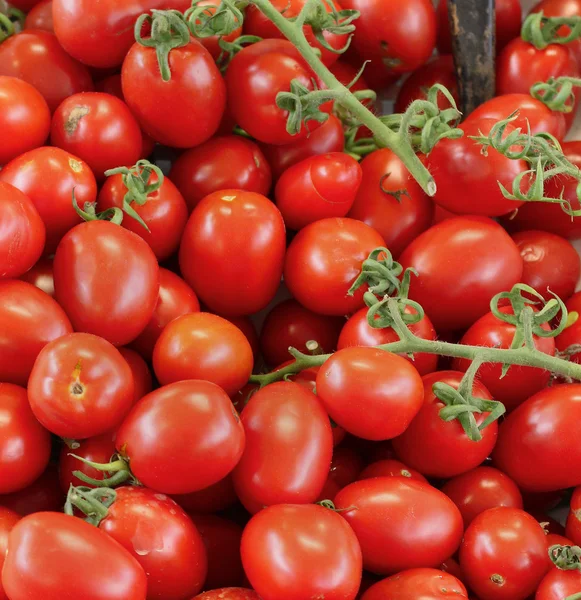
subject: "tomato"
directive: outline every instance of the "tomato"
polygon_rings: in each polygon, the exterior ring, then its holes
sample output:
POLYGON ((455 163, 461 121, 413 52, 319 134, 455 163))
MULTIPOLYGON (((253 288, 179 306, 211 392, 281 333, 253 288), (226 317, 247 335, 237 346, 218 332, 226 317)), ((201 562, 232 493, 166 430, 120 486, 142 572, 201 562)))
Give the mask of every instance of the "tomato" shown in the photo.
POLYGON ((333 450, 333 455, 328 476, 337 484, 340 489, 355 481, 358 477, 363 468, 363 461, 360 455, 354 450, 348 446, 341 445, 333 450))
POLYGON ((253 364, 253 353, 247 339, 239 329, 224 318, 206 312, 198 312, 180 316, 169 323, 162 332, 156 343, 153 354, 153 366, 158 381, 163 385, 189 379, 201 379, 218 384, 229 396, 237 393, 247 382, 252 372, 253 364))
POLYGON ((138 124, 126 104, 114 96, 98 92, 86 92, 70 96, 58 107, 53 116, 51 130, 51 141, 53 145, 72 153, 86 162, 92 170, 97 178, 101 180, 105 178, 104 172, 110 169, 135 163, 141 156, 142 143, 141 132, 138 124))
POLYGON ((581 588, 581 571, 577 570, 562 570, 554 566, 545 576, 541 581, 536 591, 535 600, 561 600, 569 598, 574 598, 581 588))
POLYGON ((200 490, 186 494, 181 494, 173 495, 173 499, 188 512, 201 513, 205 514, 219 512, 231 507, 238 501, 234 488, 231 475, 229 475, 218 482, 200 490))
POLYGON ((129 366, 132 372, 134 387, 133 403, 134 403, 153 390, 153 384, 151 372, 145 360, 135 351, 128 348, 122 347, 119 351, 129 366))
POLYGON ((299 600, 305 598, 324 598, 328 600, 354 600, 357 595, 361 578, 361 551, 354 533, 342 517, 329 509, 314 505, 281 504, 264 509, 250 520, 243 533, 241 546, 242 560, 245 572, 251 584, 263 600, 299 600))
POLYGON ((43 30, 54 34, 54 31, 52 9, 52 0, 41 0, 27 13, 24 25, 24 29, 32 29, 43 30))
POLYGON ((70 55, 88 65, 102 68, 119 66, 134 42, 134 25, 138 16, 151 10, 171 8, 184 11, 190 6, 189 0, 138 0, 128 5, 111 0, 106 0, 95 6, 92 0, 53 0, 53 8, 54 28, 59 41, 70 55), (92 15, 90 19, 86 18, 88 14, 92 15))
POLYGON ((221 137, 215 137, 200 145, 185 152, 173 163, 170 176, 184 197, 191 212, 204 197, 219 190, 230 189, 246 190, 264 195, 269 193, 272 179, 270 167, 258 145, 252 141, 240 136, 230 135, 221 137))
POLYGON ((124 345, 136 338, 150 320, 157 301, 158 291, 158 267, 155 256, 147 244, 135 234, 107 221, 94 221, 80 224, 67 233, 59 245, 54 261, 55 294, 59 303, 67 313, 76 330, 99 335, 115 345, 124 345))
POLYGON ((64 99, 76 93, 93 90, 93 83, 89 72, 86 67, 75 60, 65 52, 53 34, 49 32, 35 29, 27 29, 3 41, 0 47, 0 75, 15 77, 24 81, 35 87, 44 98, 52 113, 64 99))
POLYGON ((460 565, 464 572, 467 585, 483 600, 525 600, 534 592, 550 565, 547 553, 545 535, 541 527, 533 517, 519 508, 500 507, 487 510, 475 518, 467 529, 460 547, 460 565))
POLYGON ((117 434, 116 447, 130 462, 132 472, 143 485, 163 493, 174 494, 184 494, 203 489, 219 481, 232 471, 242 455, 245 440, 244 429, 226 393, 216 385, 208 381, 190 380, 174 383, 157 389, 140 400, 124 420, 117 434))
POLYGON ((553 385, 542 390, 520 405, 500 426, 498 439, 493 458, 495 465, 513 479, 520 489, 537 492, 558 490, 574 486, 581 485, 581 472, 579 468, 581 457, 581 449, 575 441, 579 435, 578 426, 581 415, 581 385, 577 384, 553 385), (562 448, 567 448, 567 452, 563 454, 562 448))
POLYGON ((369 588, 362 597, 362 600, 388 600, 392 598, 400 600, 415 600, 420 597, 431 600, 442 599, 452 597, 460 599, 468 597, 466 589, 462 583, 455 577, 438 570, 426 568, 420 568, 406 570, 381 581, 369 588))
POLYGON ((182 238, 179 257, 182 274, 203 303, 212 311, 227 316, 249 315, 266 307, 273 298, 279 286, 283 265, 286 243, 284 222, 280 213, 271 201, 261 194, 240 190, 221 190, 206 196, 198 205, 190 217, 182 238))
MULTIPOLYGON (((548 384, 551 375, 549 371, 530 367, 511 365, 506 375, 502 376, 502 366, 498 363, 488 363, 482 365, 478 371, 478 378, 490 392, 494 399, 504 403, 508 411, 512 410, 528 398, 542 389, 548 384)), ((497 318, 493 313, 489 312, 473 324, 460 340, 460 344, 490 347, 510 348, 516 331, 515 326, 497 318)), ((551 356, 555 355, 555 342, 553 338, 533 335, 533 339, 536 349, 551 356)), ((468 369, 472 361, 465 359, 454 359, 452 364, 454 369, 464 372, 468 369)), ((512 314, 512 307, 500 307, 499 312, 512 314)), ((541 327, 545 330, 550 330, 549 324, 545 324, 541 327)))
POLYGON ((39 0, 12 0, 11 5, 23 11, 28 11, 28 10, 33 8, 37 3, 38 5, 39 0))
POLYGON ((570 508, 566 523, 566 536, 572 540, 576 546, 581 542, 581 487, 577 487, 574 491, 570 501, 570 508))
POLYGON ((214 589, 235 586, 242 584, 245 578, 241 560, 240 545, 242 533, 242 528, 234 522, 215 515, 191 515, 192 520, 201 536, 206 549, 208 566, 207 573, 203 589, 214 589))
MULTIPOLYGON (((570 299, 566 302, 566 306, 568 313, 568 318, 566 326, 562 333, 555 338, 555 344, 557 349, 562 352, 566 351, 570 347, 581 343, 581 321, 578 319, 581 312, 581 291, 568 298, 570 299)), ((581 354, 577 352, 571 355, 571 361, 579 363, 581 360, 581 354)))
POLYGON ((380 149, 368 155, 362 162, 363 179, 354 203, 347 216, 362 221, 377 230, 384 239, 386 245, 393 255, 397 258, 408 244, 431 225, 434 207, 432 203, 419 186, 412 178, 401 160, 389 149, 380 149))
POLYGON ((11 600, 26 600, 32 596, 49 600, 62 599, 64 588, 70 595, 89 600, 145 600, 147 582, 145 573, 136 560, 122 547, 101 531, 78 518, 58 513, 44 512, 25 517, 16 524, 9 535, 7 556, 3 568, 2 581, 6 593, 11 600))
POLYGON ((164 81, 161 76, 155 48, 143 46, 137 43, 132 46, 124 60, 122 70, 122 87, 125 100, 144 131, 161 144, 179 148, 190 148, 206 141, 217 131, 225 109, 226 91, 224 81, 210 54, 202 44, 192 38, 187 45, 172 49, 169 55, 169 67, 172 75, 170 81, 164 81))
POLYGON ((21 276, 20 279, 29 283, 40 289, 52 297, 54 297, 54 285, 52 259, 44 257, 37 261, 34 266, 21 276))
MULTIPOLYGON (((16 513, 4 507, 0 506, 0 573, 4 562, 8 544, 8 536, 10 531, 16 523, 20 520, 20 516, 16 513)), ((9 600, 4 591, 1 581, 0 582, 0 600, 9 600)))
POLYGON ((37 356, 47 343, 73 331, 70 322, 61 307, 49 296, 31 284, 25 282, 8 280, 0 282, 0 329, 3 333, 0 337, 0 381, 25 386, 37 356))
POLYGON ((413 267, 420 275, 411 279, 410 298, 421 304, 438 332, 449 330, 460 330, 469 326, 489 310, 489 302, 495 294, 511 289, 522 278, 523 262, 517 246, 504 230, 492 220, 480 217, 455 217, 437 224, 416 238, 406 249, 399 259, 404 268, 413 267))
POLYGON ((28 486, 16 492, 4 495, 0 495, 0 505, 13 511, 22 516, 39 512, 50 511, 61 511, 65 502, 65 497, 59 485, 57 469, 50 463, 47 468, 41 476, 28 486))
POLYGON ((305 137, 321 125, 313 119, 303 126, 295 136, 286 131, 288 112, 277 107, 276 98, 279 92, 289 92, 291 81, 296 80, 310 90, 314 90, 313 75, 295 47, 289 40, 267 39, 246 47, 235 56, 229 65, 225 78, 229 97, 228 109, 239 126, 258 141, 274 145, 287 144, 305 137))
POLYGON ((234 486, 238 496, 247 510, 254 514, 265 506, 288 503, 306 504, 315 501, 323 488, 332 459, 333 439, 329 419, 321 404, 313 393, 296 383, 283 381, 272 384, 256 392, 242 412, 241 418, 246 435, 246 446, 241 459, 233 473, 234 486))
POLYGON ((261 600, 254 590, 243 588, 222 588, 205 592, 197 596, 193 600, 261 600))
POLYGON ((93 203, 96 198, 97 190, 95 178, 87 164, 73 155, 59 148, 41 147, 22 154, 7 164, 0 172, 0 181, 11 184, 27 195, 34 204, 42 219, 46 228, 46 243, 45 252, 49 254, 53 253, 62 237, 75 225, 82 221, 73 208, 72 199, 73 188, 78 205, 82 208, 86 202, 93 203))
MULTIPOLYGON (((242 27, 238 27, 229 34, 225 36, 215 36, 217 35, 201 38, 199 38, 200 43, 209 51, 215 61, 219 61, 218 60, 223 51, 219 44, 219 40, 221 39, 227 42, 232 42, 238 39, 242 34, 242 27)), ((201 0, 195 5, 199 7, 202 6, 206 7, 206 14, 215 14, 217 7, 217 5, 213 3, 213 0, 201 0)), ((187 0, 179 0, 184 1, 187 5, 187 0)))
MULTIPOLYGON (((368 308, 362 308, 349 318, 340 333, 337 349, 355 346, 375 346, 398 341, 400 336, 391 328, 372 328, 367 321, 368 308)), ((399 355, 411 362, 422 376, 436 370, 439 356, 425 353, 416 353, 412 358, 407 354, 399 355)), ((436 333, 433 326, 428 317, 425 315, 418 323, 408 325, 409 330, 416 336, 422 339, 436 340, 436 333)), ((407 305, 405 312, 409 314, 415 314, 413 309, 407 305)))
POLYGON ((260 344, 258 335, 254 323, 250 317, 241 316, 239 317, 231 317, 225 318, 242 331, 251 347, 255 364, 260 356, 260 344))
POLYGON ((392 574, 409 568, 436 567, 453 554, 459 546, 463 531, 462 518, 456 506, 440 491, 426 483, 402 477, 379 477, 355 482, 341 490, 335 498, 335 505, 341 515, 353 528, 361 546, 363 557, 363 565, 366 570, 383 575, 392 574))
POLYGON ((408 468, 405 464, 397 460, 391 459, 383 459, 370 464, 359 474, 358 479, 360 480, 378 477, 404 477, 419 481, 427 482, 426 478, 416 470, 408 468))

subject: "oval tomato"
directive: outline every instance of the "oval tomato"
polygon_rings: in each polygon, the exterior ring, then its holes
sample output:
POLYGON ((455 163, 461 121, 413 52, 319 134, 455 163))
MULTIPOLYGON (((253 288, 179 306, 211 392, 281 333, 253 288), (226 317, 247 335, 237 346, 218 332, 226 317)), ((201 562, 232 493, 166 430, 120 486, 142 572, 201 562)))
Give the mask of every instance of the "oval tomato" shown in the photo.
MULTIPOLYGON (((20 516, 16 513, 4 507, 0 506, 0 573, 4 562, 8 544, 8 536, 10 531, 16 523, 20 520, 20 516)), ((1 581, 0 582, 0 600, 9 600, 4 591, 1 581)))
POLYGON ((383 459, 370 464, 361 472, 357 478, 359 480, 368 479, 376 477, 403 477, 413 479, 419 481, 427 482, 426 478, 416 470, 408 468, 404 463, 394 459, 383 459))
POLYGON ((20 280, 30 283, 52 297, 54 297, 53 259, 45 257, 37 261, 33 267, 24 274, 20 276, 20 280))
POLYGON ((577 570, 563 570, 553 567, 545 576, 541 581, 536 591, 535 600, 560 600, 575 599, 575 596, 579 597, 579 590, 581 590, 581 571, 577 570))

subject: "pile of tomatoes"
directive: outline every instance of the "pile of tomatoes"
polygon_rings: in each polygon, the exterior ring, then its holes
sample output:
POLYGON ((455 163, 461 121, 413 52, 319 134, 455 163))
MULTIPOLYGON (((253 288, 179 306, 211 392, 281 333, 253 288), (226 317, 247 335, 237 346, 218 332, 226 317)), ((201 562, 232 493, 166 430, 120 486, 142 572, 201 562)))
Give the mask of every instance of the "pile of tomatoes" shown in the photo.
MULTIPOLYGON (((369 254, 386 247, 401 271, 414 269, 408 296, 426 312, 407 327, 419 339, 510 349, 517 329, 509 303, 491 312, 491 299, 521 283, 537 291, 528 301, 561 297, 569 310, 565 329, 553 336, 553 320, 536 328, 531 342, 542 353, 581 363, 581 293, 575 294, 581 262, 570 241, 581 237, 581 219, 571 219, 558 204, 516 201, 501 193, 531 169, 527 162, 484 149, 475 140, 518 109, 507 129, 551 133, 572 165, 581 166, 581 142, 563 142, 576 111, 570 101, 561 113, 528 93, 533 83, 581 75, 581 41, 539 49, 520 38, 522 8, 518 0, 496 0, 497 95, 462 120, 462 138, 442 139, 424 160, 438 185, 434 199, 427 197, 393 150, 380 147, 360 160, 344 150, 346 125, 331 101, 320 106, 328 117, 310 121, 292 136, 276 97, 298 82, 309 91, 323 86, 296 49, 253 4, 244 8, 244 23, 224 41, 252 35, 225 64, 223 43, 215 35, 195 40, 179 23, 163 29, 191 6, 191 0, 15 0, 0 29, 0 418, 0 599, 163 600, 439 600, 561 600, 581 597, 581 386, 530 366, 481 365, 470 393, 486 405, 502 401, 508 414, 488 424, 488 411, 473 411, 480 439, 469 439, 461 418, 442 418, 472 361, 429 353, 395 354, 375 347, 400 339, 393 327, 371 328, 364 296, 367 284, 348 294, 369 254), (325 362, 259 388, 251 374, 272 373, 293 362, 289 346, 307 355, 333 353, 325 362), (566 507, 565 527, 548 515, 557 506, 566 507)), ((342 55, 349 34, 303 30, 326 66, 344 85, 353 82, 363 61, 370 61, 352 89, 382 91, 403 76, 395 110, 403 111, 437 82, 457 97, 445 0, 343 0, 333 8, 360 11, 351 47, 342 55)), ((560 176, 546 182, 545 194, 579 208, 576 177, 560 176)), ((581 1, 543 0, 533 9, 551 16, 581 16, 581 1)), ((305 0, 271 0, 287 18, 297 17, 305 0)), ((418 313, 410 302, 403 316, 418 313)))

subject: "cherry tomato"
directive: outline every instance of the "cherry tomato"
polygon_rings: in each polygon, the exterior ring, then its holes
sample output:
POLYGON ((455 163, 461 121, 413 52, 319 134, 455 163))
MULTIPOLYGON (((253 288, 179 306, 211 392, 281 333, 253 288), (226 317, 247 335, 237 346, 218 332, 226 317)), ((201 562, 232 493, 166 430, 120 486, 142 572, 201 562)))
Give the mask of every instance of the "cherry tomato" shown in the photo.
POLYGON ((32 29, 43 30, 54 34, 53 16, 52 11, 52 0, 41 0, 27 13, 24 25, 24 29, 32 29))
POLYGON ((495 294, 511 289, 522 278, 523 262, 517 246, 504 230, 492 220, 480 217, 455 217, 437 224, 416 238, 399 258, 403 268, 413 267, 420 275, 411 281, 410 298, 420 303, 425 310, 437 331, 460 330, 469 326, 489 310, 489 302, 495 294))
POLYGON ((572 540, 576 546, 581 543, 581 487, 577 487, 574 491, 570 501, 570 508, 566 523, 566 536, 572 540))
POLYGON ((404 477, 419 481, 427 482, 426 478, 416 470, 408 468, 405 464, 397 460, 391 459, 383 459, 375 462, 369 465, 359 474, 358 478, 359 480, 368 479, 376 477, 404 477))
POLYGON ((263 600, 298 600, 304 598, 324 598, 328 600, 355 600, 361 580, 361 551, 355 535, 350 527, 340 515, 326 508, 315 505, 280 504, 266 508, 252 518, 243 532, 241 550, 244 569, 251 584, 263 600))
POLYGON ((200 490, 186 494, 181 494, 173 495, 174 500, 181 506, 190 513, 210 513, 219 512, 229 508, 238 501, 234 488, 231 475, 229 475, 218 482, 200 490))
POLYGON ((517 508, 499 507, 489 509, 477 516, 466 530, 460 549, 460 565, 464 572, 467 585, 483 600, 525 600, 534 592, 548 569, 550 564, 547 554, 545 534, 535 519, 527 513, 517 508))
POLYGON ((191 212, 204 197, 219 190, 230 189, 246 190, 264 195, 269 193, 272 179, 270 167, 258 145, 252 141, 237 135, 230 135, 221 137, 215 137, 200 145, 185 152, 173 163, 170 176, 184 197, 191 212))
POLYGON ((213 311, 226 316, 238 316, 252 314, 266 307, 273 298, 279 286, 283 265, 286 242, 284 222, 280 213, 271 201, 261 194, 239 190, 221 190, 206 196, 198 205, 190 217, 185 229, 180 248, 180 267, 185 280, 189 283, 202 302, 213 311))
POLYGON ((27 29, 3 41, 0 47, 0 75, 15 77, 24 81, 35 87, 44 98, 50 110, 54 111, 63 100, 76 93, 93 90, 93 84, 90 74, 86 67, 75 60, 65 52, 55 36, 50 32, 34 29, 27 29))
POLYGON ((38 260, 34 266, 20 277, 21 280, 30 283, 52 297, 54 296, 53 260, 45 257, 38 260))
POLYGON ((402 477, 379 477, 355 482, 341 490, 335 498, 335 504, 341 515, 353 528, 361 546, 363 557, 363 565, 366 570, 383 575, 396 573, 409 568, 436 567, 453 554, 459 546, 463 531, 461 515, 452 501, 440 491, 426 483, 402 477))
POLYGON ((13 527, 8 540, 8 550, 2 574, 2 581, 6 593, 11 600, 26 600, 31 597, 58 600, 63 597, 63 591, 85 600, 101 600, 106 590, 108 600, 145 600, 147 583, 146 575, 137 561, 123 548, 102 531, 78 518, 58 513, 44 512, 25 517, 13 527))
MULTIPOLYGON (((581 321, 578 319, 581 312, 581 291, 568 298, 570 299, 566 302, 566 306, 568 313, 568 319, 564 331, 555 338, 555 343, 556 347, 559 351, 563 352, 572 346, 575 346, 581 343, 581 321)), ((570 355, 570 360, 579 363, 581 360, 581 353, 575 352, 570 355)))
POLYGON ((132 372, 134 387, 133 403, 135 403, 147 394, 151 392, 153 388, 153 384, 151 372, 145 360, 135 351, 128 348, 122 347, 119 351, 129 366, 132 372))
POLYGON ((360 220, 377 230, 384 239, 388 249, 397 258, 408 244, 431 225, 434 207, 432 203, 413 179, 400 159, 390 149, 380 149, 370 154, 362 161, 363 179, 354 203, 347 216, 360 220))
POLYGON ((191 600, 260 600, 260 599, 256 592, 252 590, 244 588, 223 588, 219 589, 213 590, 200 594, 191 600))
POLYGON ((0 180, 16 187, 30 198, 38 211, 46 227, 46 243, 45 252, 49 254, 53 253, 62 237, 74 226, 82 221, 73 208, 72 199, 73 189, 79 207, 83 207, 85 203, 92 203, 96 200, 97 190, 95 178, 88 165, 75 156, 59 148, 41 147, 22 154, 7 164, 0 172, 0 180))
POLYGON ((535 600, 561 600, 569 598, 575 598, 581 588, 581 571, 577 570, 562 570, 554 566, 545 576, 541 581, 536 591, 535 600))
POLYGON ((3 333, 0 337, 0 381, 26 386, 34 361, 44 346, 53 340, 72 332, 71 324, 61 307, 49 296, 31 284, 20 281, 0 281, 0 329, 3 333))
MULTIPOLYGON (((20 520, 20 516, 16 513, 0 505, 0 573, 4 562, 8 544, 8 536, 10 531, 16 523, 20 520)), ((0 582, 0 600, 9 600, 4 591, 1 581, 0 582)))
POLYGON ((64 505, 65 501, 65 497, 59 485, 57 468, 50 463, 43 474, 27 487, 15 492, 8 494, 0 495, 0 505, 13 511, 22 516, 39 512, 50 511, 60 511, 64 505))
POLYGON ((553 385, 537 393, 522 404, 501 424, 493 458, 495 465, 513 479, 520 489, 537 492, 558 490, 574 486, 581 485, 581 473, 578 468, 581 448, 573 441, 578 439, 577 425, 581 416, 581 385, 577 384, 553 385), (567 448, 567 452, 563 453, 563 448, 567 448))
POLYGON ((80 224, 67 233, 59 245, 54 261, 55 297, 67 313, 76 330, 99 335, 115 345, 124 345, 135 339, 151 319, 157 300, 159 286, 157 261, 149 246, 138 236, 123 228, 107 221, 94 221, 80 224))
POLYGON ((116 448, 130 460, 132 472, 143 485, 163 493, 176 494, 185 494, 203 489, 219 481, 232 471, 242 455, 245 440, 244 429, 226 393, 216 385, 206 381, 191 380, 178 382, 159 388, 140 400, 125 419, 117 433, 116 448))
POLYGON ((288 503, 306 504, 315 501, 323 488, 332 458, 333 440, 329 419, 321 404, 313 393, 293 382, 277 382, 260 390, 253 395, 241 415, 246 435, 246 446, 242 457, 233 474, 234 485, 239 498, 249 512, 256 513, 265 506, 288 503))

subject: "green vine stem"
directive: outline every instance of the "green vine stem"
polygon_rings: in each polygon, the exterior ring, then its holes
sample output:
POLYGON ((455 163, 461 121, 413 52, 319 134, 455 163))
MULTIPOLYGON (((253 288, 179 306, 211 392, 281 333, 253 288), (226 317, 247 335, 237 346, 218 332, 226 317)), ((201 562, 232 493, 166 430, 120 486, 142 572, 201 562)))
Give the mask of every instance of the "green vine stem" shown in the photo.
POLYGON ((548 551, 549 557, 552 563, 560 570, 574 570, 581 571, 581 549, 579 546, 557 545, 552 545, 548 551))
POLYGON ((75 516, 74 509, 76 508, 82 512, 86 517, 86 521, 96 527, 108 514, 108 508, 116 501, 116 492, 110 488, 104 487, 94 489, 82 486, 76 487, 71 485, 68 492, 64 508, 65 515, 75 516))
POLYGON ((575 105, 576 99, 574 88, 581 87, 581 79, 572 77, 563 76, 556 78, 551 77, 547 82, 540 82, 536 83, 531 87, 530 92, 531 96, 542 102, 551 110, 557 112, 569 113, 573 111, 575 105))
POLYGON ((567 44, 581 37, 581 17, 577 16, 567 17, 545 17, 542 11, 530 14, 525 20, 522 26, 521 32, 521 36, 523 40, 530 43, 540 50, 545 48, 551 44, 567 44), (560 35, 559 30, 564 26, 570 29, 566 35, 560 35))
POLYGON ((73 475, 85 483, 97 487, 114 487, 128 481, 134 484, 140 484, 130 471, 128 462, 122 457, 118 455, 114 456, 113 460, 108 463, 97 463, 71 453, 70 455, 74 458, 95 469, 104 473, 108 476, 100 480, 89 477, 80 470, 73 471, 73 475))
POLYGON ((0 43, 9 37, 15 34, 15 30, 14 25, 10 18, 6 15, 0 12, 0 43))

